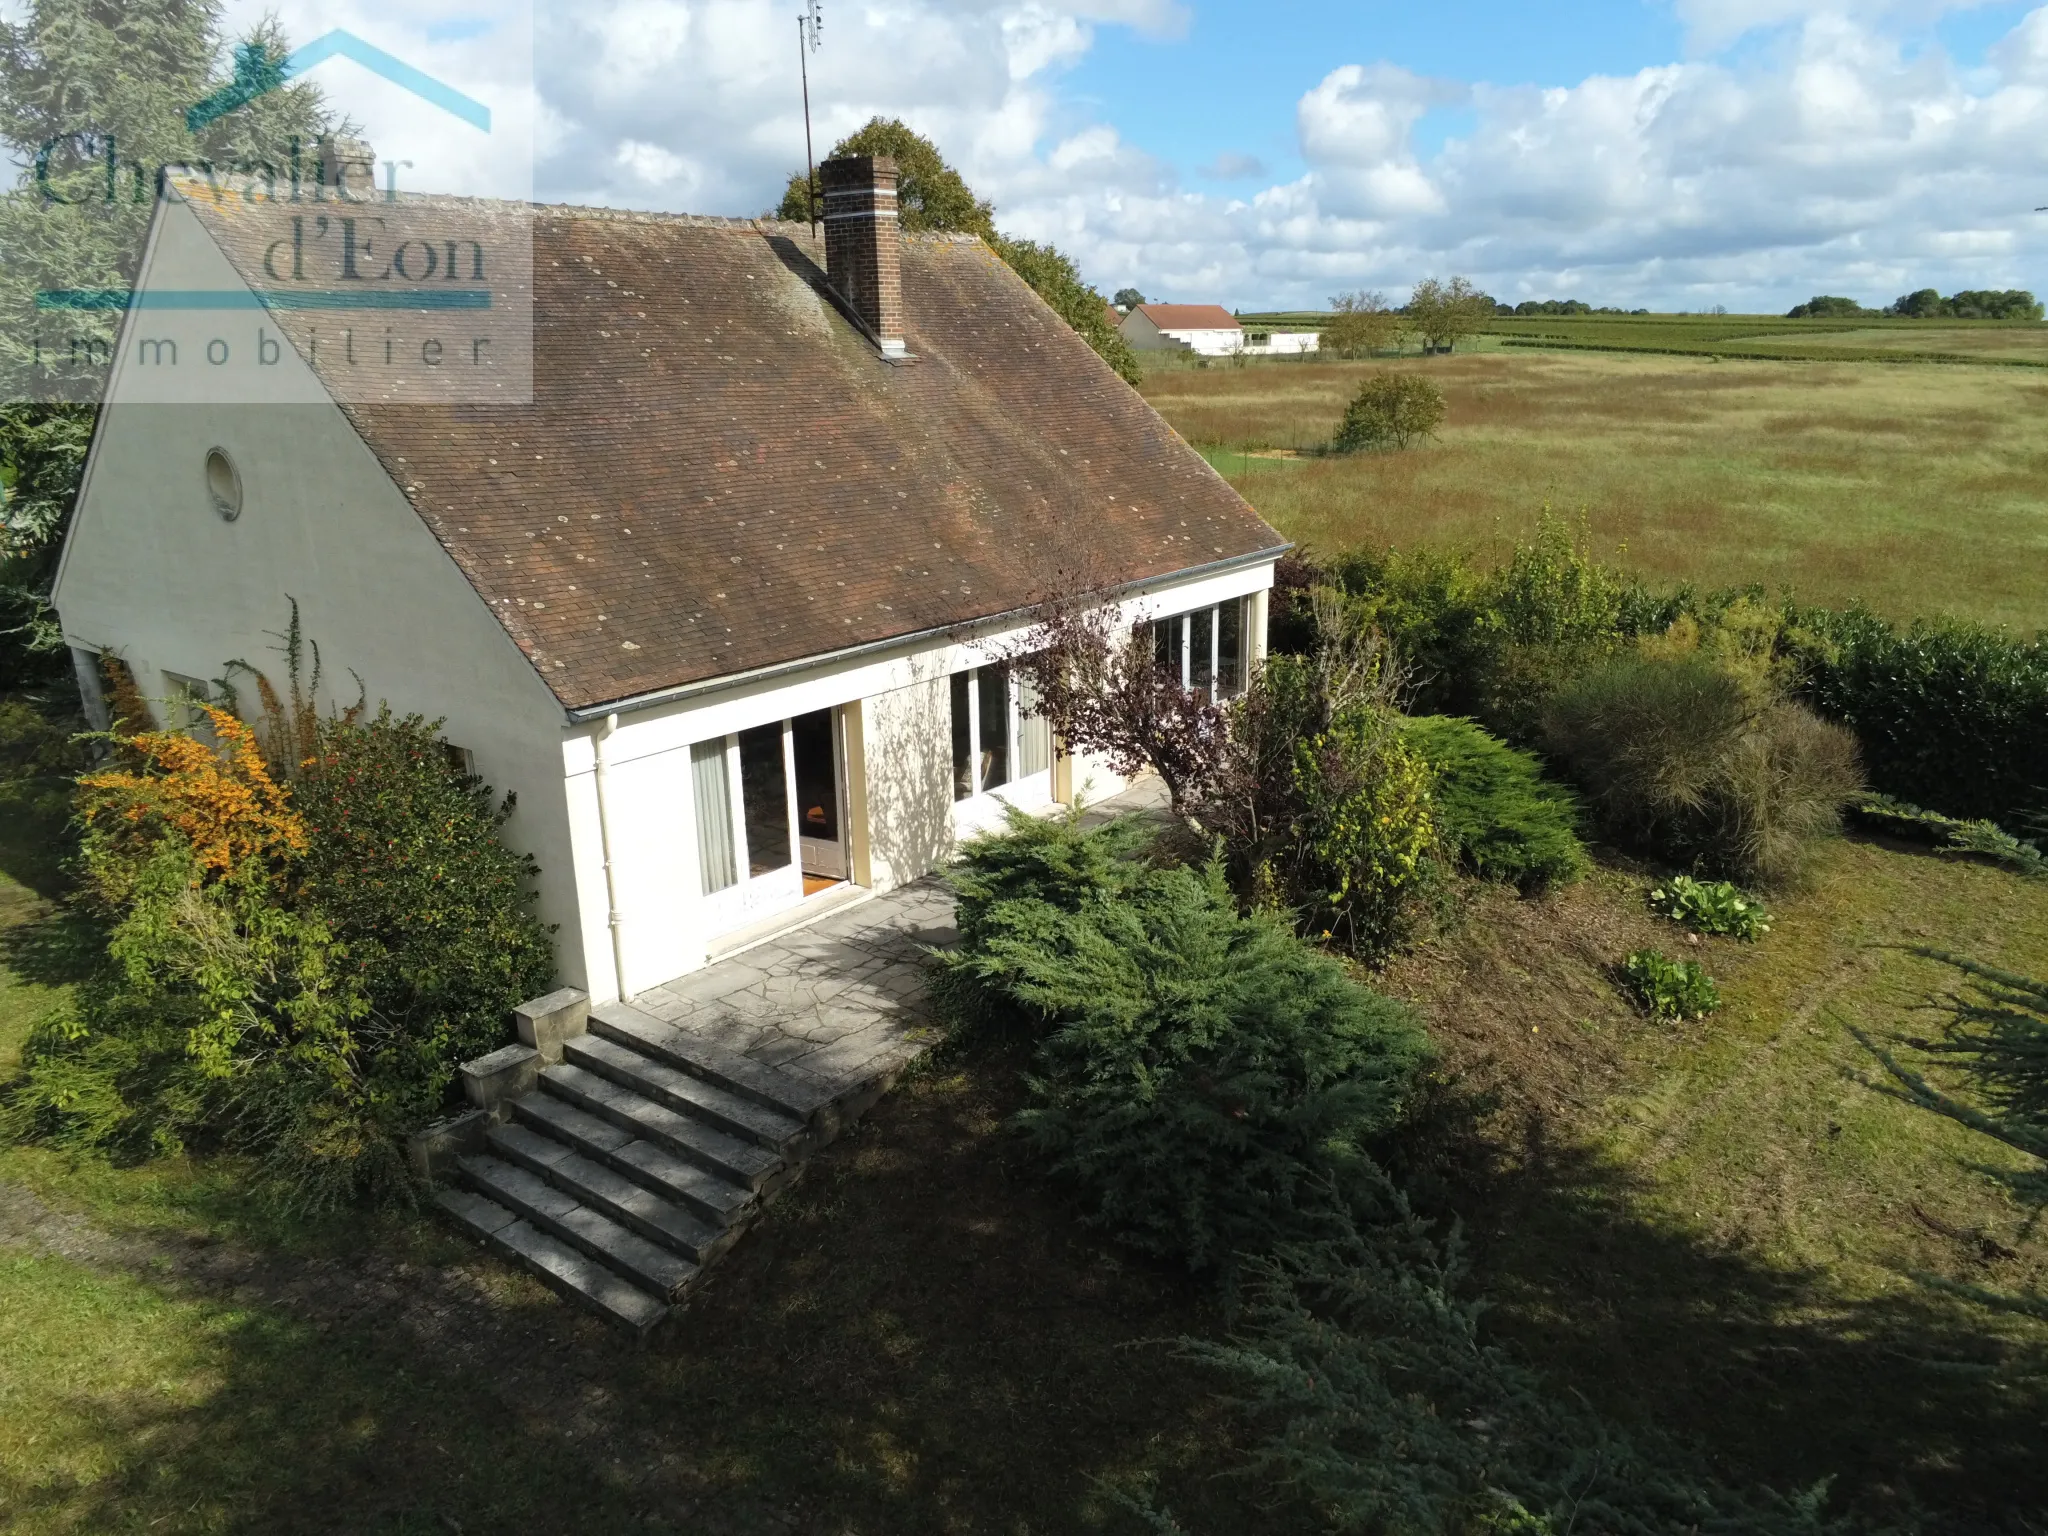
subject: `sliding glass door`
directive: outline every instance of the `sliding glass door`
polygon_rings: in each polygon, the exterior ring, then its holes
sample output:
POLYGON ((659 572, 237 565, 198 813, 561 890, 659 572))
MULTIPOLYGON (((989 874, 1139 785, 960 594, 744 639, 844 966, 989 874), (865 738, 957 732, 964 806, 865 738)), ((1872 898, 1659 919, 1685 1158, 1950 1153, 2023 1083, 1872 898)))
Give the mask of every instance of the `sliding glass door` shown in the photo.
POLYGON ((697 842, 698 879, 713 936, 764 918, 846 878, 849 866, 839 768, 840 732, 836 709, 765 724, 691 747, 691 786, 697 842))

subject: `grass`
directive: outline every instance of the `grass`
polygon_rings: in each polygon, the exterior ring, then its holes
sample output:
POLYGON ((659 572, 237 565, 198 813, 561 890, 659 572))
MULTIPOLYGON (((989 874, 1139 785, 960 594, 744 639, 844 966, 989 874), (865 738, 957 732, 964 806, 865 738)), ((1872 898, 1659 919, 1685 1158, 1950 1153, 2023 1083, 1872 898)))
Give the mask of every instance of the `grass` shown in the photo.
MULTIPOLYGON (((826 1153, 723 1264, 702 1299, 643 1354, 429 1220, 395 1217, 294 1226, 237 1207, 233 1165, 187 1159, 122 1170, 36 1148, 0 1149, 0 1526, 25 1533, 494 1530, 887 1533, 1131 1531, 1100 1485, 1153 1481, 1192 1533, 1275 1528, 1260 1489, 1215 1476, 1239 1451, 1213 1389, 1158 1341, 1225 1327, 1206 1293, 1085 1234, 1000 1127, 1019 1099, 1017 1058, 978 1054, 932 1065, 826 1153)), ((1608 858, 1590 879, 1541 901, 1469 884, 1464 919, 1392 968, 1383 984, 1418 1001, 1459 1077, 1465 1114, 1417 1156, 1416 1187, 1465 1218, 1499 1332, 1556 1378, 1623 1418, 1699 1438, 1721 1475, 1796 1484, 1836 1475, 1840 1505, 1873 1522, 1925 1506, 1958 1532, 1996 1501, 2048 1508, 2048 1474, 2036 1454, 2048 1329, 2001 1318, 1914 1281, 1915 1271, 2014 1288, 2048 1282, 2048 1247, 1979 1167, 1988 1145, 1887 1093, 1849 1027, 1910 1034, 1941 972, 1889 945, 1929 940, 2024 970, 2048 971, 2048 883, 1875 840, 1834 844, 1811 888, 1775 903, 1776 927, 1757 944, 1689 940, 1645 903, 1655 873, 1608 858), (1650 945, 1704 960, 1726 1002, 1706 1023, 1651 1024, 1624 1001, 1613 978, 1622 955, 1650 945)), ((36 973, 47 909, 17 881, 0 881, 12 969, 0 972, 0 1072, 55 989, 36 973)), ((0 814, 0 868, 49 870, 53 830, 45 816, 0 814)))
POLYGON ((1174 365, 1147 374, 1145 394, 1187 440, 1214 455, 1222 472, 1282 534, 1311 547, 1438 542, 1500 553, 1528 531, 1543 504, 1584 518, 1597 550, 1653 580, 1720 585, 1758 583, 1832 605, 1859 599, 1898 619, 1942 611, 2033 631, 2048 624, 2048 450, 2036 428, 2048 385, 2024 370, 1981 367, 1910 368, 1507 350, 1376 365, 1328 362, 1201 368, 1174 365), (1437 441, 1399 453, 1313 459, 1298 465, 1242 455, 1325 448, 1358 381, 1373 365, 1425 368, 1447 395, 1449 418, 1437 441))
MULTIPOLYGON (((1197 1529, 1254 1529, 1253 1490, 1206 1473, 1237 1458, 1221 1408, 1162 1340, 1221 1327, 1208 1296, 1180 1275, 1133 1262, 1077 1231, 1064 1204, 1029 1173, 1001 1125, 1021 1095, 1016 1060, 984 1059, 925 1072, 884 1102, 856 1134, 831 1147, 722 1265, 701 1297, 644 1354, 425 1216, 289 1223, 246 1208, 230 1161, 178 1158, 126 1170, 36 1147, 0 1147, 0 1529, 29 1533, 584 1531, 722 1533, 1068 1532, 1118 1528, 1098 1483, 1165 1482, 1197 1529)), ((0 1080, 58 988, 20 974, 46 968, 48 912, 27 887, 0 877, 0 915, 13 965, 0 971, 0 1080)), ((0 868, 48 868, 56 829, 48 817, 0 814, 0 868)))
POLYGON ((2048 1241, 1984 1168, 2012 1165, 2009 1153, 1895 1095, 1853 1029, 1895 1042, 1934 1032, 1926 1002, 1955 978, 1901 947, 1932 942, 2034 974, 2048 973, 2048 884, 1870 839, 1833 844, 1811 888, 1777 904, 1775 929, 1754 944, 1686 937, 1645 909, 1649 877, 1608 864, 1589 882, 1538 904, 1491 893, 1452 937, 1396 965, 1393 983, 1422 1002, 1471 1085, 1499 1100, 1487 1137, 1498 1158, 1459 1200, 1475 1235, 1481 1282, 1496 1300, 1495 1326, 1527 1357, 1626 1421, 1653 1423, 1704 1442, 1716 1464, 1790 1488, 1834 1476, 1842 1502, 1870 1524, 1931 1509, 1930 1530, 1969 1530, 2007 1510, 2048 1509, 2048 1477, 2032 1447, 2048 1403, 2048 1327, 1999 1315, 1921 1282, 1919 1275, 2010 1291, 2048 1288, 2048 1241), (1616 1001, 1610 978, 1618 955, 1647 944, 1700 960, 1722 988, 1723 1008, 1706 1021, 1649 1027, 1616 1001))

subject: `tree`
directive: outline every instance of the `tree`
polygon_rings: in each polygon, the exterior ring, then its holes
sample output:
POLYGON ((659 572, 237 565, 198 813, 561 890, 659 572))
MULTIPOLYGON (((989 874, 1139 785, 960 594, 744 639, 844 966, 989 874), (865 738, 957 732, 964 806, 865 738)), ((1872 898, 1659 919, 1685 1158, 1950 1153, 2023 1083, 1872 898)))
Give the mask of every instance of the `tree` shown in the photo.
POLYGON ((1136 287, 1126 287, 1117 291, 1112 302, 1116 308, 1127 313, 1146 304, 1148 300, 1136 287))
POLYGON ((1417 439, 1433 436, 1447 412, 1442 392, 1431 381, 1412 373, 1381 372, 1366 378, 1348 408, 1333 446, 1340 454, 1375 449, 1404 448, 1417 439))
MULTIPOLYGON (((992 204, 978 198, 957 171, 946 163, 935 144, 896 119, 876 118, 835 145, 829 157, 885 156, 895 161, 898 171, 898 209, 902 227, 909 232, 955 232, 975 234, 993 244, 996 237, 992 204)), ((777 216, 787 220, 808 222, 811 214, 805 200, 803 172, 791 173, 777 216)))
POLYGON ((64 348, 36 347, 53 322, 36 304, 39 292, 80 289, 126 290, 133 285, 165 166, 283 167, 292 149, 349 130, 328 111, 316 87, 303 81, 254 94, 195 133, 187 122, 187 109, 226 87, 266 84, 290 49, 274 21, 266 20, 226 54, 217 0, 34 0, 21 20, 0 24, 0 144, 19 168, 14 187, 0 198, 0 401, 0 462, 12 472, 13 492, 0 519, 0 628, 7 629, 9 675, 18 677, 41 656, 52 667, 59 640, 45 602, 56 554, 74 502, 119 314, 112 308, 63 313, 64 348))
MULTIPOLYGON (((898 120, 877 118, 833 147, 831 158, 858 155, 887 156, 897 163, 899 215, 904 229, 913 232, 951 232, 978 235, 1123 378, 1135 385, 1142 376, 1135 353, 1107 319, 1103 297, 1083 282, 1073 262, 1051 245, 1003 237, 995 228, 992 204, 978 197, 932 142, 898 120)), ((793 173, 774 216, 788 221, 809 221, 804 174, 793 173)))
POLYGON ((1794 306, 1787 314, 1787 318, 1856 318, 1875 313, 1864 309, 1854 298, 1826 295, 1816 295, 1804 303, 1794 306))
POLYGON ((1398 345, 1405 326, 1404 318, 1388 304, 1383 294, 1376 291, 1358 291, 1332 296, 1332 317, 1324 326, 1319 342, 1320 349, 1349 358, 1386 351, 1398 345))
POLYGON ((1422 338, 1426 351, 1452 351, 1457 341, 1478 332, 1495 311, 1495 301, 1475 288, 1467 278, 1454 276, 1446 282, 1430 277, 1415 286, 1406 312, 1411 326, 1422 338))

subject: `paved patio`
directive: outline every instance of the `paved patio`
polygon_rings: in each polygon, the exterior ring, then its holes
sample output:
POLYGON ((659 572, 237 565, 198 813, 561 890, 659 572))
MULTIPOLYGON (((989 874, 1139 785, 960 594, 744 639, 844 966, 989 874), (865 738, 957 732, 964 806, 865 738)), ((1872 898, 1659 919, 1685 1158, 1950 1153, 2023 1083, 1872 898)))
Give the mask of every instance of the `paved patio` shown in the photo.
MULTIPOLYGON (((834 909, 813 922, 635 996, 632 1006, 764 1064, 809 1075, 839 1095, 895 1076, 937 1037, 927 998, 926 947, 948 947, 957 942, 953 898, 939 877, 933 876, 881 896, 834 909)), ((1158 810, 1165 801, 1157 781, 1147 781, 1088 810, 1084 824, 1133 810, 1158 810)))
POLYGON ((836 909, 814 922, 634 997, 633 1006, 767 1065, 798 1070, 841 1092, 899 1072, 934 1039, 926 998, 925 946, 945 947, 957 941, 951 894, 935 876, 880 896, 836 909))

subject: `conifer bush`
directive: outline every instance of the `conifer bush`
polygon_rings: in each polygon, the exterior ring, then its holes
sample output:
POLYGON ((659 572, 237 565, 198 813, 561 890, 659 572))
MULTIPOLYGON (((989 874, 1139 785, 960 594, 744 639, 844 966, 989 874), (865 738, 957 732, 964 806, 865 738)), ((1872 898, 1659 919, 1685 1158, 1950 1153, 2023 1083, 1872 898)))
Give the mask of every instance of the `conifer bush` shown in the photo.
POLYGON ((1589 862, 1576 832, 1578 805, 1572 791, 1543 777, 1537 759, 1494 738, 1468 719, 1425 715, 1406 722, 1406 737, 1432 771, 1431 800, 1436 826, 1467 868, 1481 877, 1511 884, 1527 894, 1576 880, 1586 872, 1589 862))
POLYGON ((959 950, 939 962, 945 971, 1003 996, 1041 1028, 1030 1080, 1031 1103, 1017 1121, 1056 1173, 1082 1189, 1089 1221, 1145 1252, 1209 1269, 1307 1232, 1342 1202, 1345 1182, 1369 1161, 1369 1144, 1397 1125, 1429 1052, 1411 1011, 1349 980, 1340 964, 1302 943, 1271 915, 1241 913, 1219 863, 1197 871, 1125 860, 1128 833, 1057 826, 1050 831, 1021 829, 973 844, 959 878, 974 903, 959 950), (1117 875, 1071 880, 1068 871, 1098 869, 1105 857, 1127 863, 1117 875), (1020 870, 1051 867, 1041 891, 1020 870))

